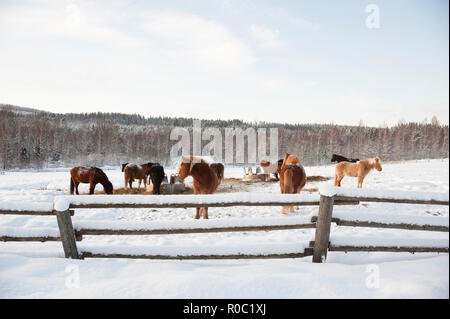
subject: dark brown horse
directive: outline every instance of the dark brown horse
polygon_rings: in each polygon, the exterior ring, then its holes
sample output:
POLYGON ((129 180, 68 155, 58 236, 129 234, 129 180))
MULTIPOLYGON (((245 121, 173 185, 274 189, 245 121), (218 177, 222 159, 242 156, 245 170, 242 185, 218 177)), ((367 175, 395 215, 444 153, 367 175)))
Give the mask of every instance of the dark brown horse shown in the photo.
POLYGON ((331 162, 335 162, 339 163, 344 161, 349 162, 355 163, 359 161, 359 159, 355 158, 348 158, 341 155, 335 154, 333 154, 331 160, 331 162))
POLYGON ((149 180, 149 184, 151 179, 153 186, 152 194, 160 194, 160 186, 165 176, 165 173, 163 168, 160 164, 156 163, 147 163, 149 164, 148 168, 149 180))
MULTIPOLYGON (((286 194, 295 194, 300 192, 305 185, 307 180, 305 170, 296 156, 288 153, 286 153, 283 163, 281 167, 280 176, 280 185, 281 193, 286 194)), ((286 213, 286 210, 293 211, 295 207, 291 206, 283 206, 282 213, 286 213)))
POLYGON ((95 185, 99 183, 103 185, 104 190, 106 194, 113 194, 113 186, 106 175, 101 169, 94 167, 87 168, 78 166, 71 169, 70 173, 71 177, 70 182, 70 194, 73 194, 75 189, 77 195, 79 195, 78 187, 80 183, 89 183, 90 187, 89 194, 94 194, 95 185))
POLYGON ((219 184, 222 183, 222 182, 224 178, 224 165, 221 163, 212 163, 211 162, 210 167, 216 174, 218 178, 219 182, 219 184))
POLYGON ((124 173, 124 188, 128 190, 128 185, 132 190, 132 184, 136 178, 138 181, 138 188, 140 188, 142 180, 144 183, 144 189, 146 186, 147 182, 147 178, 150 173, 150 167, 154 164, 152 163, 147 163, 139 165, 131 163, 127 163, 122 165, 122 170, 124 173))
MULTIPOLYGON (((181 182, 183 182, 186 177, 192 176, 193 180, 194 194, 212 194, 216 191, 219 184, 219 179, 216 173, 210 166, 207 162, 202 159, 196 158, 192 156, 183 156, 181 160, 178 161, 177 165, 176 172, 181 182)), ((196 212, 194 218, 199 220, 200 216, 200 211, 203 211, 202 215, 204 219, 208 219, 208 206, 203 208, 196 208, 196 212)))

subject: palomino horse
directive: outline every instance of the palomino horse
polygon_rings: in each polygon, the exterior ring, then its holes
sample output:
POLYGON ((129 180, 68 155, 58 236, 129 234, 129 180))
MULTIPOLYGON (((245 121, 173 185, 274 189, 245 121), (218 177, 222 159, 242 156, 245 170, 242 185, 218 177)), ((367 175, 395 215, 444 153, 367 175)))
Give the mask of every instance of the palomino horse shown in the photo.
POLYGON ((348 162, 352 162, 355 163, 359 161, 359 159, 349 158, 347 158, 343 156, 335 154, 333 154, 331 160, 331 162, 335 162, 339 163, 344 161, 348 162))
POLYGON ((221 163, 212 163, 211 162, 210 167, 216 174, 218 178, 219 184, 222 183, 222 182, 224 178, 224 165, 221 163))
POLYGON ((106 194, 113 194, 113 186, 106 175, 101 169, 94 167, 87 168, 78 166, 71 169, 70 173, 71 177, 70 182, 70 194, 72 195, 75 189, 77 195, 79 195, 78 187, 80 183, 90 183, 90 189, 89 194, 94 194, 94 190, 97 183, 99 183, 103 185, 106 194))
MULTIPOLYGON (((182 156, 182 159, 178 161, 177 165, 176 172, 181 182, 183 182, 186 177, 192 176, 193 180, 194 194, 212 194, 216 191, 219 184, 219 179, 217 175, 215 170, 213 170, 207 162, 202 159, 191 156, 182 156)), ((208 207, 198 208, 197 206, 196 211, 194 218, 199 220, 200 216, 200 211, 203 211, 202 215, 204 219, 208 219, 208 207)))
MULTIPOLYGON (((294 155, 286 153, 283 163, 280 170, 280 188, 282 194, 295 194, 300 192, 305 185, 307 179, 305 171, 298 158, 294 155)), ((299 207, 289 206, 283 206, 281 212, 284 214, 287 210, 292 211, 299 207)))
POLYGON ((260 165, 263 171, 266 176, 266 180, 269 180, 270 178, 270 174, 274 174, 276 179, 279 180, 278 175, 281 170, 282 162, 283 164, 283 159, 281 159, 274 163, 270 163, 269 161, 263 160, 260 163, 260 165))
POLYGON ((128 190, 128 184, 131 189, 132 189, 132 184, 136 178, 137 180, 138 178, 138 189, 140 189, 141 183, 143 180, 144 182, 144 189, 146 186, 147 182, 147 178, 150 172, 149 173, 150 167, 154 164, 152 163, 147 163, 139 165, 130 163, 125 163, 127 164, 122 164, 122 170, 124 173, 124 188, 128 190))
POLYGON ((149 169, 149 176, 150 174, 149 181, 150 184, 150 179, 153 185, 153 188, 152 193, 155 194, 160 194, 160 186, 165 176, 165 173, 163 168, 160 164, 156 163, 148 163, 150 164, 149 169))
POLYGON ((341 182, 344 176, 357 177, 358 179, 357 187, 362 189, 362 184, 365 177, 374 167, 377 171, 382 171, 381 160, 377 157, 373 158, 362 160, 355 163, 345 162, 341 162, 336 165, 335 171, 335 175, 334 186, 341 186, 341 182))

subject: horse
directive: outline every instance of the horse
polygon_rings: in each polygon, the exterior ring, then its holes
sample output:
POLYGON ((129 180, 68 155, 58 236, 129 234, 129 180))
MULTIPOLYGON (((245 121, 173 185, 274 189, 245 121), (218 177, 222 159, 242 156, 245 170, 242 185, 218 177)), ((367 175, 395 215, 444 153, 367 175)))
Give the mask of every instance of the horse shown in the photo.
POLYGON ((355 163, 359 161, 359 159, 349 158, 347 158, 343 156, 335 154, 333 154, 331 160, 331 162, 335 162, 339 163, 344 161, 348 162, 352 162, 355 163))
POLYGON ((149 164, 148 168, 149 180, 149 184, 151 179, 153 186, 152 194, 161 194, 160 191, 160 186, 165 177, 165 173, 163 167, 158 163, 147 163, 149 164))
MULTIPOLYGON (((192 176, 193 180, 194 194, 213 194, 217 190, 219 183, 219 179, 217 175, 215 170, 211 168, 209 164, 205 160, 191 156, 183 156, 177 163, 176 169, 176 173, 181 182, 183 182, 187 176, 192 176)), ((200 211, 203 211, 202 215, 204 219, 208 219, 208 207, 201 208, 197 207, 194 217, 196 219, 200 219, 200 211)))
POLYGON ((113 186, 104 172, 100 169, 96 167, 92 167, 88 168, 79 166, 77 167, 73 167, 70 171, 71 178, 70 181, 70 194, 73 195, 75 189, 77 195, 79 195, 78 186, 81 183, 90 183, 90 189, 89 193, 90 195, 94 194, 94 190, 97 183, 102 184, 106 194, 113 194, 113 186))
POLYGON ((278 175, 281 169, 281 166, 283 162, 283 159, 281 159, 274 163, 270 163, 269 161, 263 160, 260 162, 260 166, 266 176, 266 180, 269 180, 270 178, 270 174, 274 174, 276 180, 279 180, 278 175))
POLYGON ((377 157, 371 158, 359 161, 355 163, 345 162, 341 162, 336 165, 335 171, 335 175, 334 186, 341 187, 341 182, 344 176, 356 177, 358 178, 357 187, 362 188, 363 181, 366 175, 374 168, 378 171, 382 171, 381 160, 377 157))
POLYGON ((140 189, 141 182, 144 181, 144 187, 146 186, 147 182, 147 177, 149 174, 149 170, 150 166, 154 163, 147 163, 139 165, 130 163, 125 163, 127 164, 122 164, 122 170, 124 173, 125 190, 129 189, 128 188, 128 184, 131 189, 132 189, 132 184, 136 178, 137 180, 138 178, 138 189, 140 189))
POLYGON ((221 163, 212 163, 211 162, 210 167, 216 174, 218 178, 219 182, 219 184, 223 182, 224 176, 224 165, 221 163))
MULTIPOLYGON (((280 188, 282 194, 295 194, 300 192, 305 185, 307 179, 305 171, 298 158, 294 155, 286 153, 280 171, 280 188)), ((283 206, 281 213, 284 214, 287 210, 292 211, 299 207, 289 206, 283 206)))

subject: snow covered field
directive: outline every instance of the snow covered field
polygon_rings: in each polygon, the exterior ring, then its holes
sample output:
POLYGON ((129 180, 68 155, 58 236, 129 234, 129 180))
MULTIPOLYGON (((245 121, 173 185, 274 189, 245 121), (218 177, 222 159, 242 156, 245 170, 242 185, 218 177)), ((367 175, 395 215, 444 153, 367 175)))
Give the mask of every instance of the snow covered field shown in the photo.
MULTIPOLYGON (((97 259, 75 260, 63 259, 62 243, 0 243, 0 298, 248 298, 449 298, 448 254, 424 253, 351 253, 329 252, 326 264, 311 264, 311 257, 297 259, 255 260, 179 261, 97 259)), ((314 237, 314 229, 261 232, 226 233, 138 236, 84 236, 83 241, 77 243, 80 250, 97 251, 147 251, 151 253, 187 254, 198 253, 240 253, 301 252, 314 237)), ((372 171, 364 181, 364 189, 448 193, 449 160, 445 159, 384 164, 382 172, 372 171)), ((38 209, 51 209, 54 196, 69 194, 69 170, 59 169, 54 171, 28 171, 6 172, 0 176, 0 207, 26 202, 38 209)), ((422 246, 448 247, 449 237, 448 232, 431 232, 332 226, 330 241, 335 244, 422 246)), ((357 206, 334 206, 333 217, 378 220, 407 220, 415 223, 443 225, 448 226, 449 208, 444 206, 376 203, 362 203, 357 206)), ((163 223, 191 224, 194 209, 77 209, 73 221, 75 226, 94 222, 163 223)), ((243 221, 281 219, 288 221, 308 218, 317 214, 318 206, 310 206, 282 216, 279 207, 234 207, 209 209, 209 221, 199 223, 213 223, 219 220, 237 224, 243 221)), ((58 231, 55 216, 33 216, 0 215, 0 230, 32 232, 41 229, 52 232, 58 231)), ((279 193, 279 185, 275 183, 223 183, 217 192, 236 192, 279 193)), ((334 165, 305 168, 307 175, 334 176, 334 165)), ((123 186, 123 175, 119 168, 104 169, 116 189, 123 186)), ((242 168, 225 167, 225 177, 242 177, 242 168)), ((305 188, 312 191, 324 185, 332 185, 333 180, 308 183, 305 188)), ((356 187, 356 179, 344 178, 342 187, 356 187)), ((88 193, 88 185, 81 184, 80 193, 88 193)), ((103 187, 97 184, 97 191, 103 187)), ((173 170, 165 170, 169 175, 173 170)))

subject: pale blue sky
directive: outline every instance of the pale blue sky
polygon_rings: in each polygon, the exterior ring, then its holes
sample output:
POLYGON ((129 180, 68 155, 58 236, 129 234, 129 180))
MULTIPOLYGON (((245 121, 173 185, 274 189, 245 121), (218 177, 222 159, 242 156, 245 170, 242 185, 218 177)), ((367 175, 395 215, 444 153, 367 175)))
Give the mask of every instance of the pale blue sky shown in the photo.
POLYGON ((294 123, 318 123, 357 124, 361 120, 368 125, 392 125, 403 119, 407 121, 421 121, 434 115, 443 123, 448 123, 449 86, 449 14, 448 1, 414 1, 410 0, 368 1, 353 0, 341 1, 198 0, 146 1, 119 0, 107 1, 8 1, 0 0, 0 102, 61 112, 89 112, 93 111, 139 113, 148 116, 181 116, 214 119, 242 119, 248 121, 270 121, 294 123), (379 9, 380 28, 367 28, 367 4, 376 4, 379 9))

